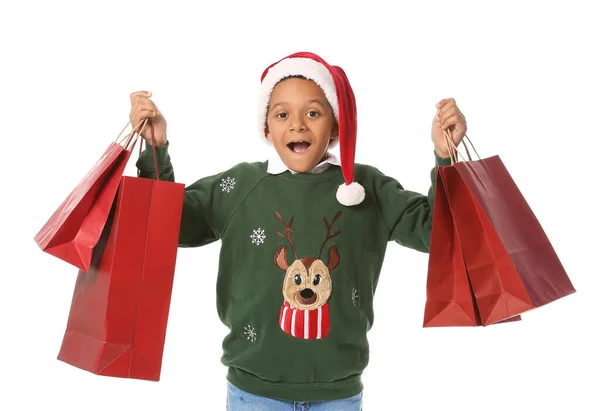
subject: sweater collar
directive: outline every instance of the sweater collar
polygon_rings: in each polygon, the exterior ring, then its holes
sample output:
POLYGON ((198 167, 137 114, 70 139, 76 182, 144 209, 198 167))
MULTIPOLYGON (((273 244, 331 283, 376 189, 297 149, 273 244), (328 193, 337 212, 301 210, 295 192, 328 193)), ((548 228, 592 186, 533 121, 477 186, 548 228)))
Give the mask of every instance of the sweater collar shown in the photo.
MULTIPOLYGON (((267 172, 271 174, 280 174, 288 171, 292 174, 299 174, 294 171, 288 169, 288 168, 278 155, 274 152, 268 160, 267 172)), ((328 152, 328 155, 325 160, 324 160, 313 168, 309 173, 313 174, 320 173, 326 170, 330 165, 334 165, 341 166, 336 156, 328 152)))

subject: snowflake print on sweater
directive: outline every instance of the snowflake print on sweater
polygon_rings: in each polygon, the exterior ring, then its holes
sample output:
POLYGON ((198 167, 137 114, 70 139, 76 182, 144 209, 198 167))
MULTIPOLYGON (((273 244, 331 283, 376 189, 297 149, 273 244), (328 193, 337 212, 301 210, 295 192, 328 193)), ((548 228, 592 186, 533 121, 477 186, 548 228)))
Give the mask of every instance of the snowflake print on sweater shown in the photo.
POLYGON ((229 193, 230 192, 234 189, 235 183, 236 183, 235 178, 227 177, 223 179, 222 178, 220 186, 223 192, 229 193))
POLYGON ((257 334, 253 326, 247 325, 248 326, 244 327, 244 334, 249 341, 254 342, 255 342, 257 338, 257 334))
POLYGON ((357 306, 359 302, 359 294, 357 289, 355 287, 352 291, 351 299, 354 306, 357 306))
POLYGON ((252 235, 250 235, 251 240, 253 244, 259 245, 265 242, 266 236, 264 229, 260 228, 259 228, 255 230, 254 229, 252 235))

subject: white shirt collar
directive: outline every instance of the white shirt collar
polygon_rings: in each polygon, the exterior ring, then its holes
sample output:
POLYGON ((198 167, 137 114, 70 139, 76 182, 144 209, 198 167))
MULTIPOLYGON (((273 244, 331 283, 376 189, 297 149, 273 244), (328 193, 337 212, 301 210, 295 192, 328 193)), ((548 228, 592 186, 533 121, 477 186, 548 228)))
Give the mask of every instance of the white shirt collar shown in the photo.
MULTIPOLYGON (((268 160, 267 172, 271 174, 280 174, 284 172, 289 170, 292 174, 296 174, 296 172, 289 169, 277 154, 276 151, 268 160)), ((309 173, 319 173, 327 169, 331 165, 335 165, 339 166, 340 164, 336 156, 328 152, 328 156, 320 163, 313 168, 309 173)))

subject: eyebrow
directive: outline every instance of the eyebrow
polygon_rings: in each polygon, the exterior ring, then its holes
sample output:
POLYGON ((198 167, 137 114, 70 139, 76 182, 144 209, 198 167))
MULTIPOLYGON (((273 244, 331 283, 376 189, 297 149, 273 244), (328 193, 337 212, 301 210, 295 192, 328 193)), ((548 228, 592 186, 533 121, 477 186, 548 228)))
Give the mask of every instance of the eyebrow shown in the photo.
MULTIPOLYGON (((307 102, 311 103, 315 103, 321 105, 322 107, 326 107, 320 99, 312 99, 307 102)), ((288 104, 288 102, 280 102, 278 103, 277 103, 270 107, 273 109, 278 106, 288 104)))

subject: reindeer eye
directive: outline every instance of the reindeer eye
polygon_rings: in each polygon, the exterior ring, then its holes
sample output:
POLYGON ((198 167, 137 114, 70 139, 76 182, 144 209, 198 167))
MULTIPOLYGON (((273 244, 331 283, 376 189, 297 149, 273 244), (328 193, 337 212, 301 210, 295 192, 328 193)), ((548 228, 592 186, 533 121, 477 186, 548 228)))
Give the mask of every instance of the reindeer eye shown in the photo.
POLYGON ((294 278, 294 280, 296 285, 300 285, 302 281, 302 279, 300 275, 298 274, 296 274, 294 278))
POLYGON ((313 282, 313 283, 315 286, 319 284, 321 279, 321 275, 319 274, 318 274, 314 277, 313 282))

